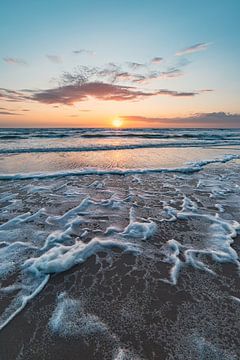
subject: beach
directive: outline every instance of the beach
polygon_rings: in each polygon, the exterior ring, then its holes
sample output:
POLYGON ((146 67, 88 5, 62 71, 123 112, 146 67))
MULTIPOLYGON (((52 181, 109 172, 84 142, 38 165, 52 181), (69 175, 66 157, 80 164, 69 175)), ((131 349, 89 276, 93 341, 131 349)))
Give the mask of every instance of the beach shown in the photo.
POLYGON ((240 323, 239 310, 240 303, 239 278, 240 224, 240 130, 179 130, 145 129, 140 130, 62 129, 6 129, 3 133, 0 148, 0 199, 1 203, 0 232, 0 272, 1 278, 0 301, 0 336, 1 360, 60 359, 111 359, 116 360, 171 359, 236 359, 240 358, 239 327, 240 323))
POLYGON ((0 15, 0 306, 0 360, 240 360, 240 132, 239 25, 240 1, 143 0, 99 1, 56 0, 26 1, 2 1, 0 15))

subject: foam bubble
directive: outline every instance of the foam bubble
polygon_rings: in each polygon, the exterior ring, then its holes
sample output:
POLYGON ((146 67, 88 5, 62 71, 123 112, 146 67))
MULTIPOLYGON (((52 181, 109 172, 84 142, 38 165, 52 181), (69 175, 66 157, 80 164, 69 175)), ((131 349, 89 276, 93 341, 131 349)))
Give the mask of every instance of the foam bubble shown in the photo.
POLYGON ((49 321, 49 326, 52 331, 53 332, 60 336, 67 337, 78 337, 80 336, 85 337, 92 334, 109 332, 107 326, 96 316, 85 312, 80 300, 73 299, 69 297, 66 293, 62 293, 58 295, 57 302, 55 309, 49 321))
POLYGON ((172 281, 176 283, 179 268, 184 265, 182 262, 178 261, 179 249, 182 249, 185 259, 185 263, 191 265, 197 269, 204 270, 212 274, 216 274, 204 262, 199 259, 199 255, 210 255, 215 262, 233 262, 238 268, 240 265, 237 253, 231 246, 233 240, 237 235, 240 229, 240 224, 236 221, 223 219, 217 214, 214 216, 211 214, 201 212, 198 208, 197 204, 186 196, 184 196, 181 210, 179 211, 168 206, 163 207, 167 214, 171 216, 170 218, 162 221, 172 221, 198 219, 205 222, 207 227, 206 236, 206 247, 203 249, 196 246, 184 246, 178 243, 174 240, 168 241, 172 246, 172 250, 167 259, 169 262, 173 260, 174 266, 171 271, 172 281))
POLYGON ((122 234, 127 237, 138 238, 145 240, 153 236, 157 229, 157 228, 156 224, 152 221, 145 222, 141 222, 134 220, 136 219, 135 212, 134 208, 130 208, 130 220, 129 225, 123 230, 122 234))
POLYGON ((50 249, 42 255, 36 258, 31 258, 25 262, 25 267, 30 271, 36 274, 41 273, 48 274, 53 273, 57 273, 65 271, 76 265, 84 262, 91 256, 95 254, 100 251, 105 251, 114 248, 118 248, 124 251, 129 251, 134 253, 139 250, 136 245, 129 243, 116 240, 103 240, 99 238, 94 238, 86 244, 80 240, 77 240, 74 245, 70 246, 59 245, 54 247, 50 249))

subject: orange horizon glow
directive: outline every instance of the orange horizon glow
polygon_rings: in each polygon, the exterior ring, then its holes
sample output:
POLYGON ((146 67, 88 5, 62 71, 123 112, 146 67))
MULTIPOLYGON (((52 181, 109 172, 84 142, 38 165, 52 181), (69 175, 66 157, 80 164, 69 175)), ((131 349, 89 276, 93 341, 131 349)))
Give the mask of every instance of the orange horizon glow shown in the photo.
MULTIPOLYGON (((196 106, 188 111, 186 101, 181 99, 181 109, 170 105, 171 99, 158 99, 158 103, 162 102, 161 108, 157 107, 156 99, 151 98, 138 103, 137 112, 135 102, 96 101, 95 99, 89 99, 85 104, 77 105, 50 105, 33 102, 14 104, 17 115, 5 115, 0 113, 0 127, 11 128, 71 128, 129 128, 180 128, 184 127, 189 128, 193 127, 206 128, 210 127, 214 128, 225 127, 239 127, 237 120, 234 120, 234 113, 229 113, 217 112, 215 106, 212 108, 206 108, 204 113, 201 106, 196 106), (213 119, 213 116, 207 116, 217 114, 220 120, 213 119), (193 121, 188 120, 193 117, 193 121)), ((2 105, 11 111, 9 104, 10 103, 6 102, 2 105)), ((13 107, 11 102, 11 108, 13 107)))

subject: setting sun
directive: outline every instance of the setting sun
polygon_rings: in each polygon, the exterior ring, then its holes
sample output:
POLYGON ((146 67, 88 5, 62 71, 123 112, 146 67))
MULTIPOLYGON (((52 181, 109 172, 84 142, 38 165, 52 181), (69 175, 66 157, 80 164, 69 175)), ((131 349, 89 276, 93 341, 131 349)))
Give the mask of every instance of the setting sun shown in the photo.
POLYGON ((118 118, 116 118, 112 121, 112 125, 116 128, 117 128, 121 127, 123 122, 122 119, 118 118))

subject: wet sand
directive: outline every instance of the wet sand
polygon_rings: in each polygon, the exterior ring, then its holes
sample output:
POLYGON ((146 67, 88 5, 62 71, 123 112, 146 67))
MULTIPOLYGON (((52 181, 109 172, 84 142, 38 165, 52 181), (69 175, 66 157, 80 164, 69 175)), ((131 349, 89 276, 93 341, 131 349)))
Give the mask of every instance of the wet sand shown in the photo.
MULTIPOLYGON (((107 241, 113 239, 132 244, 136 251, 124 250, 118 246, 99 250, 82 262, 74 265, 65 271, 57 271, 50 274, 50 278, 43 290, 26 304, 23 310, 0 331, 0 360, 21 359, 71 359, 116 359, 180 359, 238 359, 240 355, 239 331, 240 325, 239 309, 240 305, 239 266, 234 256, 240 251, 240 236, 236 222, 240 222, 239 203, 240 197, 239 162, 211 165, 203 171, 192 175, 168 174, 154 174, 119 176, 97 176, 71 177, 67 179, 27 180, 1 183, 2 204, 1 225, 28 211, 32 214, 44 207, 48 216, 62 216, 79 205, 82 200, 89 197, 96 202, 88 208, 74 215, 83 217, 86 221, 87 233, 81 238, 82 233, 71 233, 70 238, 65 239, 64 245, 71 247, 80 237, 86 245, 96 236, 107 241), (141 227, 128 228, 131 223, 131 209, 135 209, 132 224, 149 224, 153 221, 157 228, 147 237, 141 227), (222 244, 227 243, 227 239, 232 239, 233 243, 223 248, 222 244), (6 198, 10 193, 16 195, 11 198, 6 198), (221 220, 215 219, 216 212, 221 220), (236 234, 231 233, 236 227, 236 234)), ((51 223, 46 221, 46 213, 32 219, 3 228, 10 236, 0 232, 1 250, 19 241, 33 244, 38 249, 28 249, 22 253, 16 248, 10 259, 15 265, 2 275, 1 288, 5 289, 12 284, 15 288, 0 292, 0 306, 2 315, 23 290, 23 285, 28 286, 33 280, 24 273, 23 264, 27 259, 40 257, 46 253, 41 250, 48 235, 66 225, 59 222, 51 223)), ((60 246, 58 240, 51 244, 50 249, 60 246)))

